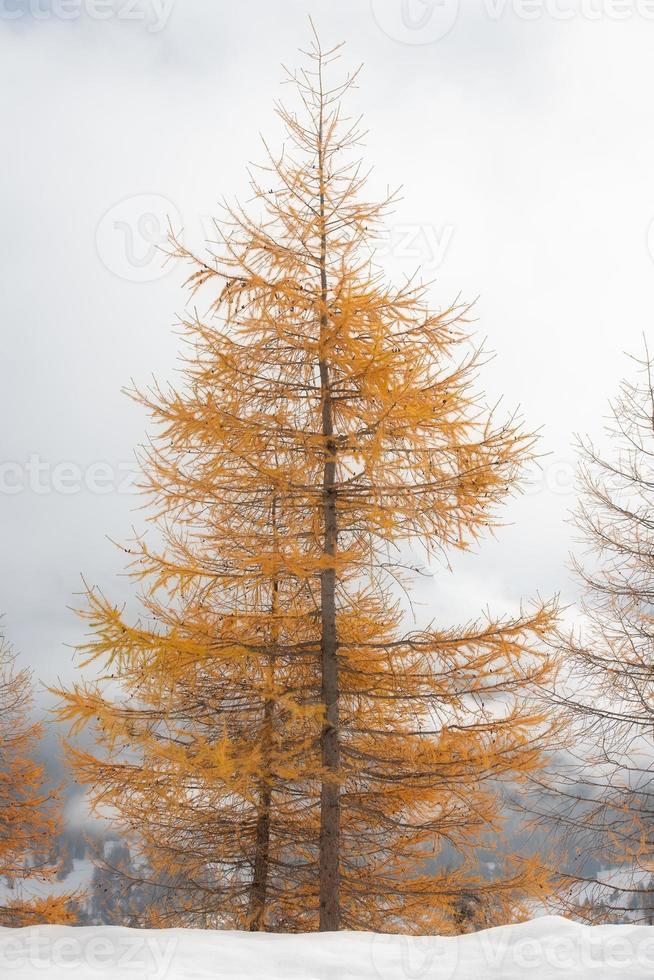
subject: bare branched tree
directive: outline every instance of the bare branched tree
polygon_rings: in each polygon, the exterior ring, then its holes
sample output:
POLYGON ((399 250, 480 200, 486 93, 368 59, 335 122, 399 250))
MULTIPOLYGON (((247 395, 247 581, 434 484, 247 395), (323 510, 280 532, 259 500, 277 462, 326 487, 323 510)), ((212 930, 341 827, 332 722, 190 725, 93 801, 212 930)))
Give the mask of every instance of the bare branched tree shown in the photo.
POLYGON ((614 449, 605 455, 587 438, 579 439, 581 496, 574 520, 587 549, 583 557, 574 559, 574 571, 583 585, 582 622, 580 633, 564 640, 570 668, 564 688, 552 696, 558 707, 569 713, 573 747, 547 784, 538 784, 544 792, 538 813, 554 822, 555 832, 567 834, 576 865, 587 870, 571 871, 566 890, 571 906, 582 907, 589 917, 650 919, 654 911, 654 363, 646 346, 642 357, 634 359, 638 373, 634 382, 624 382, 611 410, 607 431, 614 449), (590 875, 587 865, 594 863, 608 873, 590 875))

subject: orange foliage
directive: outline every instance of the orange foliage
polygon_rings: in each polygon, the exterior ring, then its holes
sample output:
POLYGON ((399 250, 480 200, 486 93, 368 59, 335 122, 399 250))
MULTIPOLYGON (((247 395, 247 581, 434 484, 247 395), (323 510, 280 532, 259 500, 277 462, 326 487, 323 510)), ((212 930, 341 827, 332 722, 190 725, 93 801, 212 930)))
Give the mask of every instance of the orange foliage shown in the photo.
POLYGON ((139 540, 130 549, 133 575, 143 586, 144 617, 135 624, 93 589, 85 615, 92 626, 84 661, 104 664, 106 677, 62 693, 61 715, 75 726, 93 723, 103 750, 96 756, 72 751, 72 762, 98 806, 110 806, 141 843, 169 898, 158 911, 176 921, 271 929, 366 928, 420 932, 455 928, 461 899, 473 890, 509 915, 544 883, 534 867, 516 866, 489 884, 474 871, 474 847, 481 834, 500 827, 498 779, 518 780, 539 765, 548 724, 529 698, 553 668, 543 648, 556 612, 546 603, 506 620, 405 632, 397 585, 408 588, 405 542, 422 542, 429 557, 468 547, 497 523, 497 508, 516 485, 534 442, 514 418, 497 420, 474 387, 481 355, 468 347, 464 306, 431 312, 423 286, 388 286, 373 261, 371 243, 390 203, 365 203, 362 168, 351 152, 361 138, 357 126, 342 116, 341 100, 354 78, 327 89, 324 70, 336 52, 322 53, 316 40, 309 69, 294 77, 301 111, 279 109, 290 143, 253 181, 252 209, 228 208, 216 254, 199 259, 175 239, 172 254, 190 265, 192 292, 213 290, 208 318, 192 315, 183 324, 187 342, 182 385, 136 392, 158 427, 142 455, 144 491, 152 502, 160 544, 139 540), (458 870, 427 872, 425 862, 446 840, 459 850, 464 861, 458 870))
POLYGON ((17 671, 10 649, 0 639, 0 880, 4 879, 13 895, 4 905, 0 899, 0 925, 13 927, 41 923, 69 923, 75 920, 70 908, 71 896, 30 896, 30 884, 43 883, 52 879, 57 870, 50 858, 53 834, 56 829, 55 796, 44 787, 44 769, 31 758, 35 744, 41 736, 41 727, 29 721, 32 704, 30 674, 26 671, 17 671))

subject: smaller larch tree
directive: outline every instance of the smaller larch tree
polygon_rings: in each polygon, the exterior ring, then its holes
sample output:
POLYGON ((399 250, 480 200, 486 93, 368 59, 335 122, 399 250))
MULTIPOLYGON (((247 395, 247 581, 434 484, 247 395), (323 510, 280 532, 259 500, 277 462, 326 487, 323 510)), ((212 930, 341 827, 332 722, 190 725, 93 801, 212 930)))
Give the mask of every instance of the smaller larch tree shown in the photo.
POLYGON ((43 923, 71 923, 74 919, 73 907, 76 896, 69 894, 56 895, 48 894, 48 883, 55 879, 58 867, 52 859, 53 840, 58 826, 58 795, 47 787, 44 767, 34 759, 34 750, 42 734, 42 727, 31 720, 33 701, 30 671, 17 669, 15 656, 4 639, 0 636, 0 880, 6 884, 0 893, 0 926, 13 927, 43 923))
POLYGON ((579 439, 581 496, 574 519, 586 552, 572 561, 583 590, 581 627, 562 641, 568 667, 552 698, 553 710, 567 713, 570 723, 567 749, 542 782, 536 781, 540 797, 535 809, 560 841, 567 839, 571 860, 560 895, 565 911, 599 921, 648 920, 654 911, 654 771, 654 365, 646 347, 644 356, 635 358, 639 379, 623 382, 605 430, 612 449, 601 452, 589 438, 579 439), (613 870, 601 881, 591 867, 613 870))

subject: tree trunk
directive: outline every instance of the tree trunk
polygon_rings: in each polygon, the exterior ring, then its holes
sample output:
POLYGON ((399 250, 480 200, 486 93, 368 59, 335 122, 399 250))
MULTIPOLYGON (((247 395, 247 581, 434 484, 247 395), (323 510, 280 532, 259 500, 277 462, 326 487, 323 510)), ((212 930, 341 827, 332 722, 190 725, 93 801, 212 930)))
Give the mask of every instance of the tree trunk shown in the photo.
POLYGON ((327 280, 323 140, 321 111, 319 139, 320 218, 321 222, 320 267, 321 302, 320 327, 321 353, 319 366, 321 389, 322 427, 325 449, 325 460, 323 474, 323 524, 324 534, 323 553, 327 563, 321 574, 321 696, 325 714, 321 738, 321 750, 323 773, 321 792, 321 811, 319 855, 320 885, 320 931, 337 931, 340 927, 340 807, 339 680, 336 611, 336 570, 334 564, 338 536, 336 502, 336 449, 329 366, 323 353, 328 326, 327 305, 327 280))
MULTIPOLYGON (((262 732, 262 774, 256 830, 254 868, 249 900, 248 919, 250 931, 262 931, 265 927, 265 919, 270 861, 270 836, 272 789, 271 758, 273 732, 274 702, 270 696, 265 699, 262 732)), ((276 571, 272 583, 271 614, 272 618, 271 639, 272 651, 267 668, 267 680, 269 692, 272 692, 275 676, 275 648, 278 642, 279 633, 277 621, 279 610, 279 581, 276 571)), ((271 519, 276 550, 277 532, 277 500, 273 498, 271 519)))
MULTIPOLYGON (((339 729, 339 683, 337 645, 335 591, 336 577, 334 568, 327 568, 321 574, 321 601, 322 623, 321 652, 322 680, 321 693, 325 714, 321 740, 323 779, 321 793, 320 860, 320 931, 334 931, 340 928, 340 791, 339 780, 340 758, 339 729)), ((335 464, 329 461, 325 467, 324 488, 325 556, 334 557, 337 535, 334 485, 335 464)))
MULTIPOLYGON (((256 829, 255 856, 253 878, 250 890, 250 895, 248 915, 249 930, 254 932, 261 931, 264 926, 268 883, 270 840, 270 823, 272 790, 267 771, 262 779, 256 829)), ((273 709, 273 701, 266 701, 264 709, 264 737, 270 740, 273 709)))

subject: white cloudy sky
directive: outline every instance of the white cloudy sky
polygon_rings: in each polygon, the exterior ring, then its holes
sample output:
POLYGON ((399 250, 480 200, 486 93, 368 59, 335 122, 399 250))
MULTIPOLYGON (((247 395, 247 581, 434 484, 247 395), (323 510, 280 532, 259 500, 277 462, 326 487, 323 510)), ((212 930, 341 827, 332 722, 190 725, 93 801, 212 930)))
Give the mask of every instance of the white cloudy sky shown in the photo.
POLYGON ((81 629, 71 611, 82 575, 118 598, 127 592, 121 557, 107 538, 123 539, 144 521, 129 493, 61 492, 62 464, 70 464, 86 477, 94 463, 122 471, 145 432, 144 414, 120 392, 130 379, 172 376, 178 345, 171 326, 184 301, 180 275, 152 260, 148 241, 166 210, 196 242, 221 197, 246 193, 245 164, 260 157, 259 132, 278 138, 271 103, 280 94, 281 62, 293 64, 308 35, 307 15, 312 13, 326 43, 347 39, 346 61, 366 64, 355 100, 370 128, 365 157, 375 166, 374 186, 403 184, 404 195, 391 224, 389 266, 399 275, 426 263, 435 304, 477 296, 478 332, 498 354, 484 376, 490 395, 521 406, 530 426, 541 429, 545 476, 507 515, 513 523, 497 539, 422 585, 420 598, 443 622, 467 617, 489 602, 498 611, 538 592, 576 597, 566 564, 572 533, 565 519, 574 502, 571 474, 574 432, 600 434, 608 401, 629 366, 622 352, 638 350, 643 332, 653 334, 654 266, 647 244, 654 208, 654 23, 645 0, 488 0, 457 6, 456 0, 238 0, 58 0, 0 0, 0 76, 4 146, 0 192, 2 270, 0 504, 0 603, 7 635, 44 681, 71 677, 71 651, 81 629))

